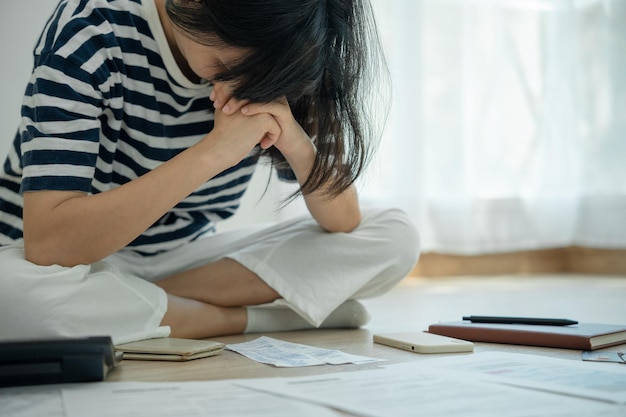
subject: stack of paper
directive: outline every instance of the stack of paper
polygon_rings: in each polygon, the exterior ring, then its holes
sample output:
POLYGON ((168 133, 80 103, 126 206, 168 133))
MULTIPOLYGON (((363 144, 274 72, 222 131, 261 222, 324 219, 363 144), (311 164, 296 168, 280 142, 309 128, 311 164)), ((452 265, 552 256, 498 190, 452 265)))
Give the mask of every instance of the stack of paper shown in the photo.
POLYGON ((337 410, 360 416, 374 416, 485 417, 582 416, 623 417, 626 413, 626 365, 575 361, 505 353, 479 353, 454 357, 444 357, 392 365, 382 368, 352 372, 334 373, 304 377, 230 380, 201 382, 161 383, 92 383, 79 385, 11 388, 0 390, 0 414, 18 417, 32 416, 71 417, 108 417, 126 415, 137 417, 180 416, 192 417, 213 415, 228 416, 337 416, 337 410))

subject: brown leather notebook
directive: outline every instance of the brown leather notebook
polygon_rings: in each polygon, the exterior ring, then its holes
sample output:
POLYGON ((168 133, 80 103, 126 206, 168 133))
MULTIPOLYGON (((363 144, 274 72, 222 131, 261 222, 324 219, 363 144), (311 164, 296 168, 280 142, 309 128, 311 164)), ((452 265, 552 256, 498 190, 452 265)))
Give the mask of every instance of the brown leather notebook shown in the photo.
POLYGON ((430 325, 428 331, 435 334, 476 342, 484 342, 533 346, 585 350, 593 350, 626 343, 626 325, 618 325, 594 323, 580 323, 576 325, 564 326, 531 325, 519 324, 501 324, 473 323, 469 321, 458 321, 454 322, 443 322, 430 325))

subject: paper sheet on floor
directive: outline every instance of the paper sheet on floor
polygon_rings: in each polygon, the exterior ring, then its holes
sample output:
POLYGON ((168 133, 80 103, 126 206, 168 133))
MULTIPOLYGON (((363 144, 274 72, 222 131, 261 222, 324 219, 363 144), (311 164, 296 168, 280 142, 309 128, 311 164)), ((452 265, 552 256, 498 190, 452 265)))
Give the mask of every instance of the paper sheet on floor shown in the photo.
POLYGON ((395 365, 385 368, 302 377, 256 379, 234 381, 243 386, 327 406, 353 414, 372 417, 412 417, 419 415, 434 417, 543 417, 547 416, 556 417, 619 417, 626 415, 624 406, 576 396, 566 396, 548 391, 523 388, 481 379, 464 372, 457 372, 420 365, 428 361, 418 361, 411 366, 395 365))
POLYGON ((23 417, 117 417, 122 416, 145 417, 170 417, 174 416, 197 417, 215 416, 226 417, 242 417, 246 416, 267 417, 341 417, 339 413, 326 407, 272 395, 234 385, 231 380, 221 381, 181 382, 111 382, 4 388, 0 389, 0 416, 23 417))
POLYGON ((288 342, 264 336, 263 336, 251 341, 235 344, 229 344, 226 348, 256 361, 280 367, 294 367, 311 366, 329 364, 334 365, 351 363, 356 364, 370 363, 375 362, 384 361, 384 359, 380 359, 350 354, 337 350, 324 349, 306 345, 288 342))
POLYGON ((63 395, 66 417, 117 417, 122 416, 145 417, 170 417, 174 416, 195 417, 217 416, 228 417, 254 416, 259 417, 339 417, 338 413, 325 407, 247 389, 234 385, 230 380, 221 381, 150 383, 129 382, 85 384, 81 386, 63 390, 63 395))
POLYGON ((534 355, 499 352, 485 352, 472 355, 455 356, 434 358, 428 361, 399 364, 390 367, 401 366, 406 369, 420 369, 426 366, 438 368, 456 374, 464 373, 487 381, 559 393, 572 396, 578 396, 626 405, 626 367, 617 364, 593 363, 534 355))
POLYGON ((62 396, 62 385, 46 385, 42 386, 32 386, 4 388, 0 389, 0 416, 23 417, 66 417, 64 410, 62 396))
POLYGON ((335 409, 370 417, 386 416, 473 417, 572 417, 623 417, 626 413, 626 405, 622 399, 626 384, 626 375, 621 364, 601 364, 516 354, 486 352, 470 355, 441 357, 353 372, 340 372, 304 377, 245 379, 214 381, 152 383, 136 382, 111 382, 0 389, 0 414, 15 417, 85 417, 110 417, 124 415, 136 417, 157 417, 179 415, 190 417, 217 415, 230 417, 250 415, 280 417, 292 416, 337 417, 335 409))

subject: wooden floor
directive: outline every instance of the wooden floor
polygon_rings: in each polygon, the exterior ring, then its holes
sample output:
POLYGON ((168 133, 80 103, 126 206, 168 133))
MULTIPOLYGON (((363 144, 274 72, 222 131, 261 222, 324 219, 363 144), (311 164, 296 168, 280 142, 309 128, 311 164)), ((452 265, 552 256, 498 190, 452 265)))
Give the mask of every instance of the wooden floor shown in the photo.
MULTIPOLYGON (((517 275, 417 278, 408 278, 386 295, 364 301, 372 317, 367 326, 358 330, 319 330, 266 334, 272 337, 319 347, 337 349, 350 353, 387 359, 388 363, 394 363, 421 360, 429 356, 411 353, 372 343, 372 335, 377 332, 426 330, 429 324, 441 321, 460 320, 463 315, 478 314, 560 317, 575 319, 582 322, 598 322, 626 324, 626 276, 549 274, 551 275, 517 275)), ((176 381, 306 375, 345 371, 356 371, 377 366, 377 364, 361 365, 320 366, 301 368, 279 368, 254 362, 230 351, 226 351, 217 356, 184 363, 125 361, 109 375, 108 381, 176 381)), ((580 351, 477 343, 475 351, 497 350, 530 353, 580 360, 580 351)), ((253 339, 261 335, 239 335, 214 339, 229 344, 253 339)), ((622 346, 614 349, 626 349, 626 344, 622 346)))
POLYGON ((471 256, 444 254, 431 252, 422 254, 411 275, 433 277, 463 275, 541 274, 565 274, 607 275, 626 276, 626 250, 590 248, 584 247, 571 246, 566 247, 529 251, 522 251, 506 253, 497 253, 471 256))

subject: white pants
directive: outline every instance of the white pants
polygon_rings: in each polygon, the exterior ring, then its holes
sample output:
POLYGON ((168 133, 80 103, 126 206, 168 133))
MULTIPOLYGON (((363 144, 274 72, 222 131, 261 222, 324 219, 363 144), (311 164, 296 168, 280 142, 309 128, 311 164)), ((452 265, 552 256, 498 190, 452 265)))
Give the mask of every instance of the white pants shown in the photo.
POLYGON ((255 273, 283 297, 281 301, 315 326, 319 325, 331 312, 348 299, 373 297, 388 291, 409 272, 417 260, 419 248, 416 230, 403 212, 392 210, 365 210, 360 226, 351 233, 325 233, 311 217, 301 217, 268 226, 246 228, 209 236, 172 251, 150 257, 143 257, 132 252, 120 252, 98 263, 69 268, 57 266, 38 266, 25 260, 23 247, 16 245, 0 247, 0 340, 40 337, 111 335, 116 343, 169 335, 169 328, 159 326, 167 308, 166 292, 152 283, 167 276, 226 257, 233 259, 255 273))

